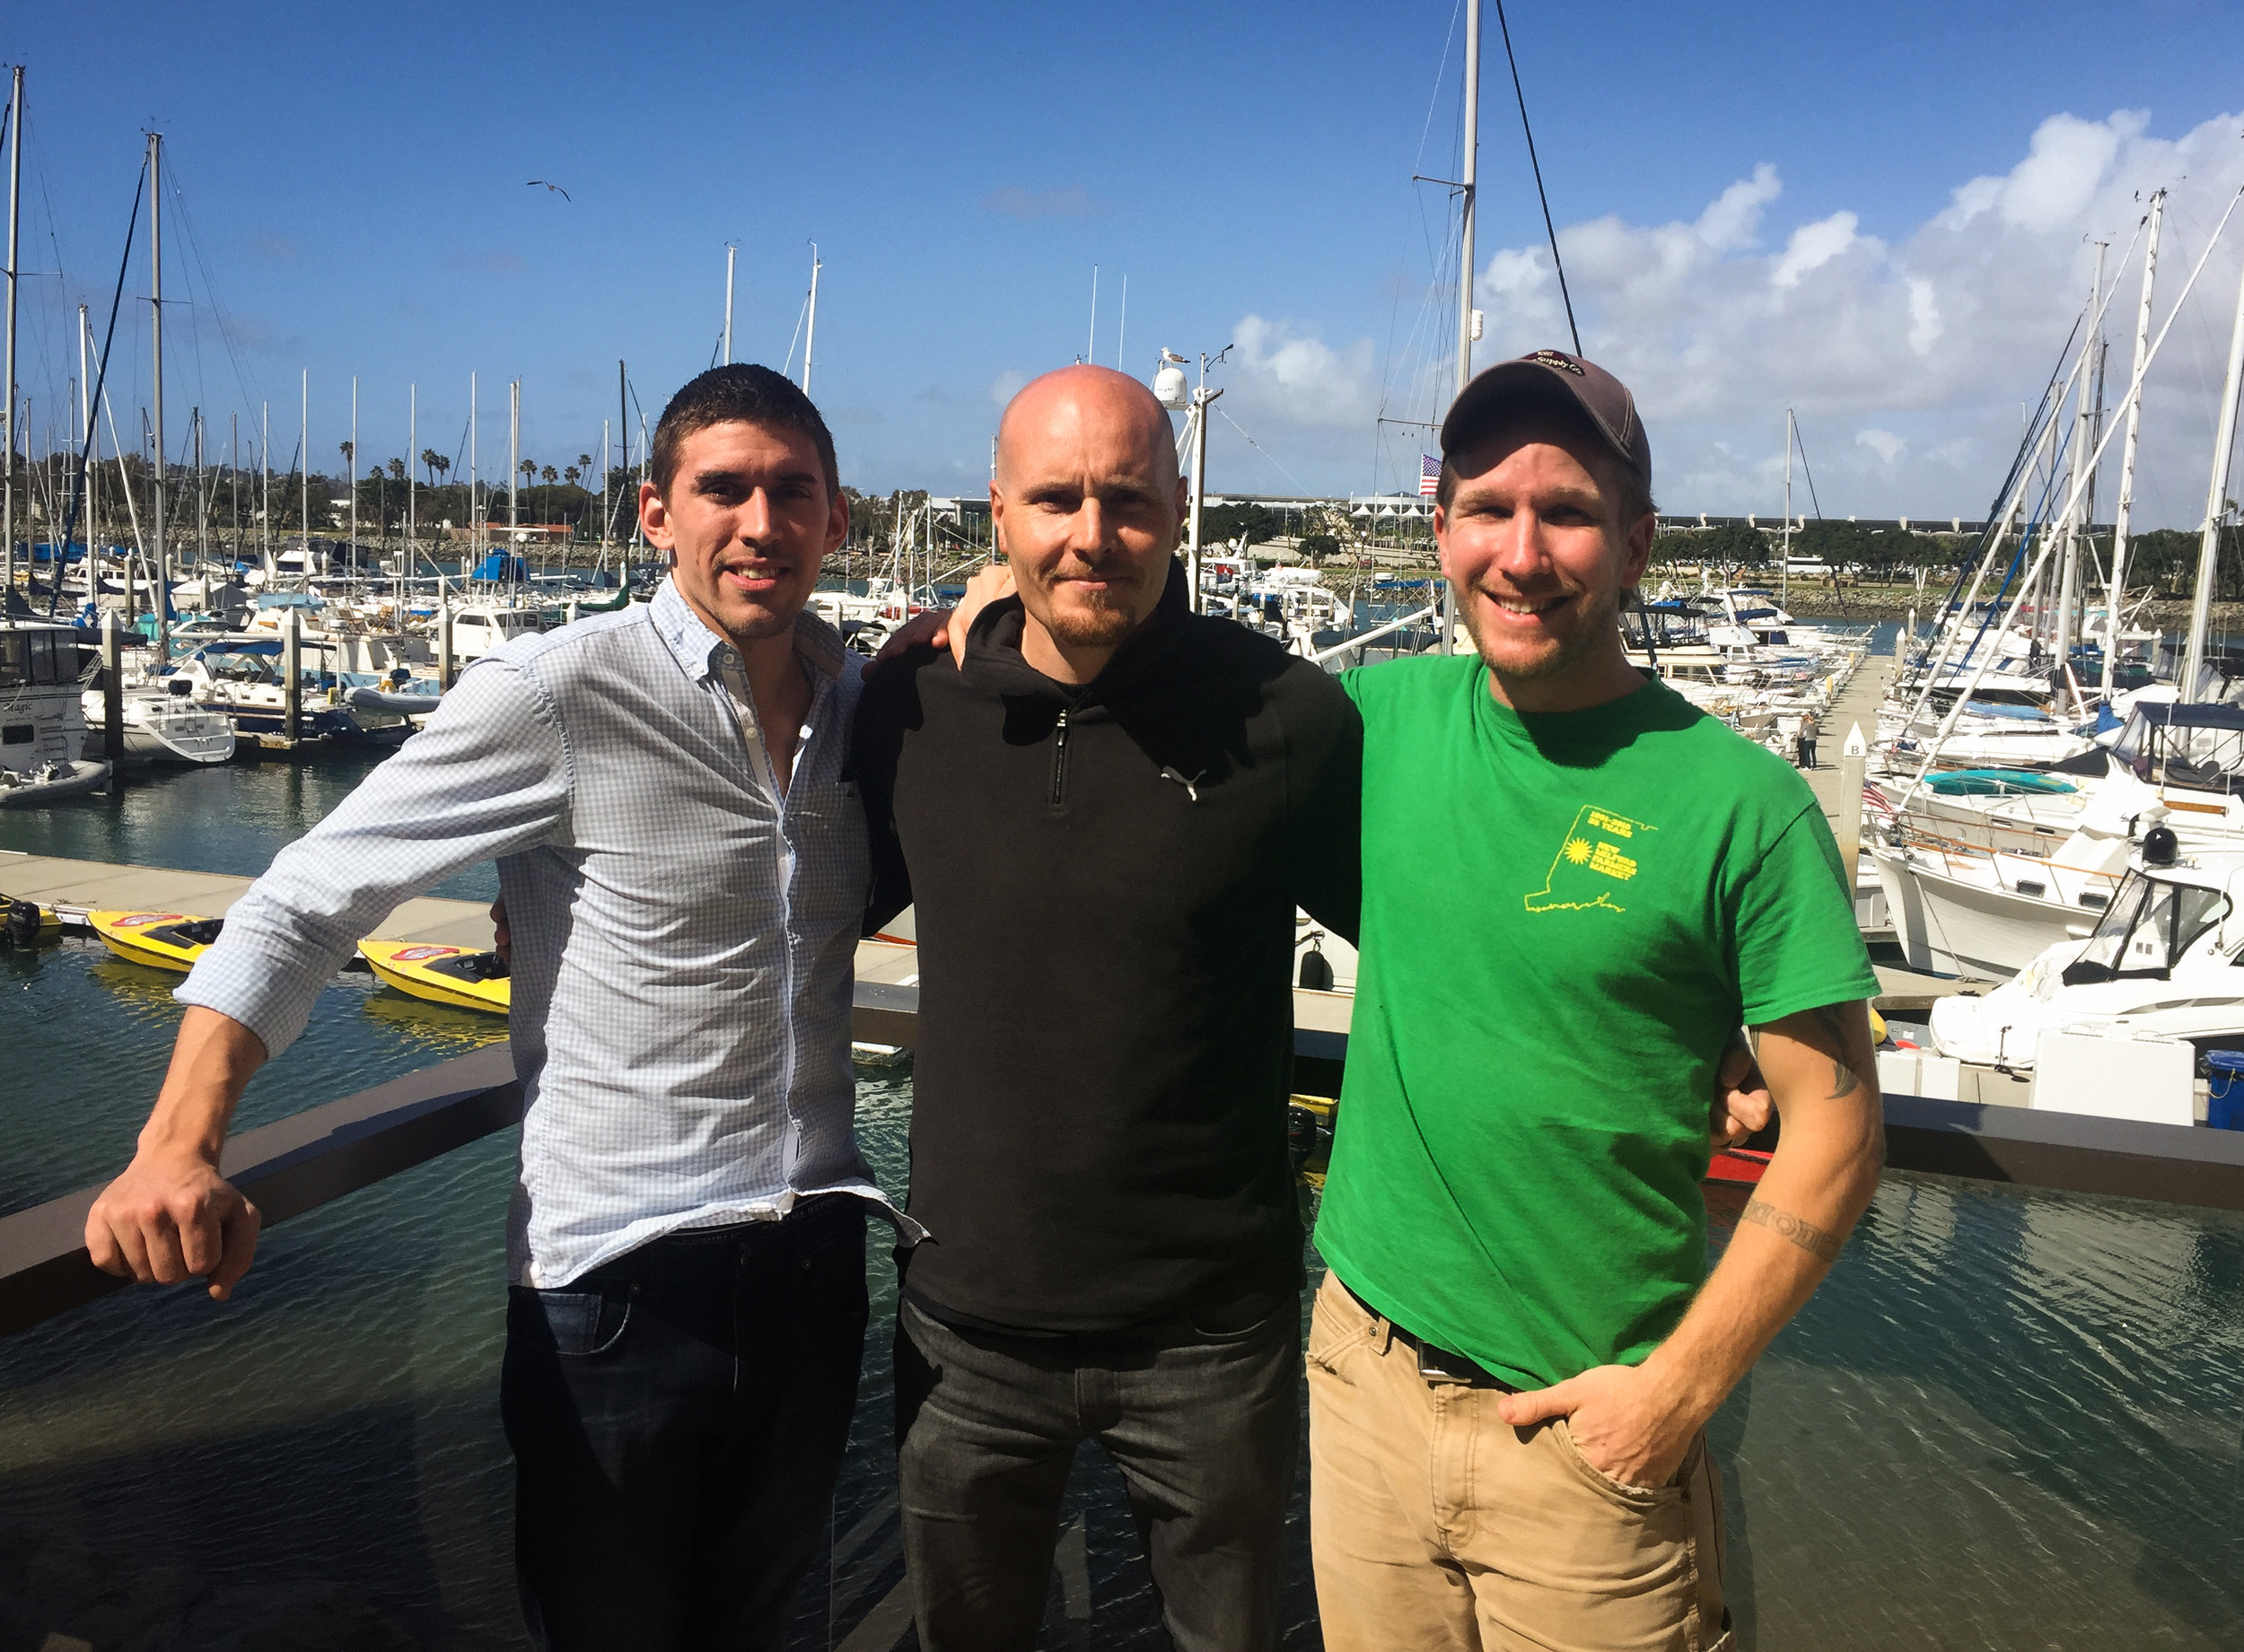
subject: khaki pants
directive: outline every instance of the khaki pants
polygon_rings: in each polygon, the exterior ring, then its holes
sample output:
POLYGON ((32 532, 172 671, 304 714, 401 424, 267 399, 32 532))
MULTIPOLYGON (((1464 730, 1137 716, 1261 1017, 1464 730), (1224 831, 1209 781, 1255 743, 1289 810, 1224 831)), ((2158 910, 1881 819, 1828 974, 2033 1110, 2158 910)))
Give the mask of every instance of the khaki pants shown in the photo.
POLYGON ((1328 1652, 1378 1648, 1545 1649, 1548 1652, 1731 1652, 1722 1588, 1722 1508, 1718 1473, 1701 1436, 1671 1485, 1650 1490, 1620 1483, 1591 1466, 1573 1443, 1565 1420, 1515 1429, 1497 1415, 1498 1389, 1421 1376, 1416 1353, 1328 1275, 1317 1297, 1307 1358, 1310 1403, 1311 1531, 1319 1610, 1328 1652))

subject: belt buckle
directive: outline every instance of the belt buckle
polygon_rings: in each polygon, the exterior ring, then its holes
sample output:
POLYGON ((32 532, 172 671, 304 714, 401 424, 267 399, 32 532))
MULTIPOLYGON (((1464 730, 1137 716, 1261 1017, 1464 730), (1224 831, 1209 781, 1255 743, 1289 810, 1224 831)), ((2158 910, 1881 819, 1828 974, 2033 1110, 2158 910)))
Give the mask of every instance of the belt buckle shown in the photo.
POLYGON ((1463 1360, 1445 1350, 1421 1340, 1417 1347, 1419 1375, 1425 1378, 1441 1378, 1469 1384, 1480 1374, 1477 1369, 1458 1369, 1463 1360))

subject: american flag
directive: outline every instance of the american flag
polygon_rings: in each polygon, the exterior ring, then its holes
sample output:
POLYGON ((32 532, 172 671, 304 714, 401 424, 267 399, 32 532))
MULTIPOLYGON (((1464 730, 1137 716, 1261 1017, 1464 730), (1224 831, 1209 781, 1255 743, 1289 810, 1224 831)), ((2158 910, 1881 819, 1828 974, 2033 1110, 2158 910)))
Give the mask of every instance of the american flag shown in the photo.
POLYGON ((1422 498, 1436 497, 1441 469, 1441 461, 1438 458, 1422 454, 1419 494, 1422 498))

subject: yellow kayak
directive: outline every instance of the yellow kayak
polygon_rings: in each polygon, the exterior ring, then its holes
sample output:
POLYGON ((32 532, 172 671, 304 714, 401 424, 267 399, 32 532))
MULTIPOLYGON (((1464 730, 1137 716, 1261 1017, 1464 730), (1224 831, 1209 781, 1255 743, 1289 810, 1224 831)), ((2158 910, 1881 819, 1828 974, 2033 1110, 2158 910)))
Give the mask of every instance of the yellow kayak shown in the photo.
POLYGON ((185 974, 218 938, 224 920, 179 913, 97 910, 86 913, 86 921, 101 941, 118 957, 130 963, 185 974))
POLYGON ((380 981, 414 997, 451 1006, 504 1015, 511 1008, 511 983, 497 953, 432 944, 369 940, 359 942, 358 949, 380 981))

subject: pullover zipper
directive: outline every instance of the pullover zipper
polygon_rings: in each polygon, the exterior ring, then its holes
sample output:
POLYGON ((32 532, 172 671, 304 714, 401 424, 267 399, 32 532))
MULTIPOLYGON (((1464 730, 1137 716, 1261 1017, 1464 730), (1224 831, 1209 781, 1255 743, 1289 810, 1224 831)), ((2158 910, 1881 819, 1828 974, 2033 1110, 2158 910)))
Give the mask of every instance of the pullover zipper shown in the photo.
POLYGON ((1050 802, 1056 808, 1063 803, 1066 765, 1066 750, 1069 725, 1069 710, 1064 706, 1060 711, 1056 727, 1050 802))

